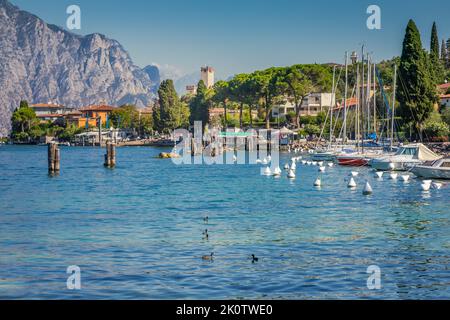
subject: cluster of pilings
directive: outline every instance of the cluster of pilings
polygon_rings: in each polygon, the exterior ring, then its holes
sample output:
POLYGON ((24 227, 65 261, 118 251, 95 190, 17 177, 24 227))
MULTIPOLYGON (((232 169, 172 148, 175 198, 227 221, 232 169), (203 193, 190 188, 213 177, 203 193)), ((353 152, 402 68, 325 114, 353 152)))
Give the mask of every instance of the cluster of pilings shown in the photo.
POLYGON ((116 144, 113 143, 108 141, 106 144, 106 154, 104 155, 105 159, 104 166, 108 168, 114 168, 116 165, 116 144))
POLYGON ((50 175, 52 175, 59 174, 60 170, 60 161, 61 159, 60 150, 57 144, 53 142, 48 144, 48 171, 50 175))

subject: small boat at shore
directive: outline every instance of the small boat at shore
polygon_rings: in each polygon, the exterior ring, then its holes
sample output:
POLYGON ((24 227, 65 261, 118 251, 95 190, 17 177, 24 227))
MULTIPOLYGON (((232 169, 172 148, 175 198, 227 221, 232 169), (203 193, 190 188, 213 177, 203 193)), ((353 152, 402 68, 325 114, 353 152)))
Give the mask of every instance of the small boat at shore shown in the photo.
POLYGON ((450 179, 450 158, 445 158, 434 161, 426 162, 423 164, 414 166, 409 170, 414 174, 419 177, 429 179, 450 179))
POLYGON ((400 147, 398 151, 393 155, 372 159, 369 163, 375 170, 386 171, 404 171, 411 167, 419 165, 427 161, 434 161, 442 158, 436 154, 429 149, 425 145, 418 143, 420 144, 413 144, 400 147))

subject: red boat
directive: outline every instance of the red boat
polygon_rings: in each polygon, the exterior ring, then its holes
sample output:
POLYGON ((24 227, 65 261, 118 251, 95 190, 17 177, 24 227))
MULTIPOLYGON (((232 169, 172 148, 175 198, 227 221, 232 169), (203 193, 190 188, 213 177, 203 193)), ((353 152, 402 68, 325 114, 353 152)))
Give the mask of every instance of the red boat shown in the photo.
POLYGON ((337 160, 339 165, 346 166, 367 166, 369 162, 370 159, 360 154, 356 154, 352 155, 351 154, 347 155, 343 155, 337 156, 337 160))

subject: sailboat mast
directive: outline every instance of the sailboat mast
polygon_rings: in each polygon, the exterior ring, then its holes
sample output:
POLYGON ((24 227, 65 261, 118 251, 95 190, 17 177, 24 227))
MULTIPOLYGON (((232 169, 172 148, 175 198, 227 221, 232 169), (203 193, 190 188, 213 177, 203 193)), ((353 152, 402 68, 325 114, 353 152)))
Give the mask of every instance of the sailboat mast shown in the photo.
POLYGON ((360 108, 360 68, 358 63, 356 72, 357 78, 357 86, 356 93, 357 101, 356 110, 355 129, 355 137, 357 149, 359 149, 359 130, 360 126, 359 122, 360 122, 359 116, 360 108))
POLYGON ((333 109, 335 97, 335 91, 336 93, 335 84, 336 66, 333 66, 333 76, 332 93, 330 111, 330 133, 329 144, 330 150, 331 148, 332 143, 333 125, 333 109))
POLYGON ((392 107, 391 130, 391 149, 393 145, 394 133, 394 128, 395 110, 396 92, 397 71, 397 65, 395 65, 394 68, 394 73, 393 94, 392 107))
POLYGON ((344 119, 343 138, 343 143, 345 143, 347 139, 347 106, 348 86, 348 52, 346 52, 345 55, 345 84, 344 103, 344 119))
POLYGON ((371 129, 370 117, 371 115, 370 108, 371 88, 371 59, 368 53, 367 58, 367 95, 366 99, 367 115, 367 134, 369 134, 371 129))
POLYGON ((373 89, 374 93, 373 100, 373 123, 374 133, 377 135, 376 110, 376 71, 376 63, 373 63, 373 89))

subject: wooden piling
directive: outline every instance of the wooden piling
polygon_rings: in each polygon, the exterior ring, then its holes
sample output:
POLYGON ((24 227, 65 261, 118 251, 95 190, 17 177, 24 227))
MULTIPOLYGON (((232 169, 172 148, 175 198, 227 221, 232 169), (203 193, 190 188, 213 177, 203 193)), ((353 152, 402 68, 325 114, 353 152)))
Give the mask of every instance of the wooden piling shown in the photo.
POLYGON ((106 144, 106 153, 104 156, 105 161, 104 162, 104 166, 108 168, 114 168, 116 164, 116 145, 113 143, 108 141, 106 144))
POLYGON ((48 144, 48 170, 49 174, 58 174, 60 171, 60 161, 61 159, 60 150, 56 143, 52 142, 48 144))

